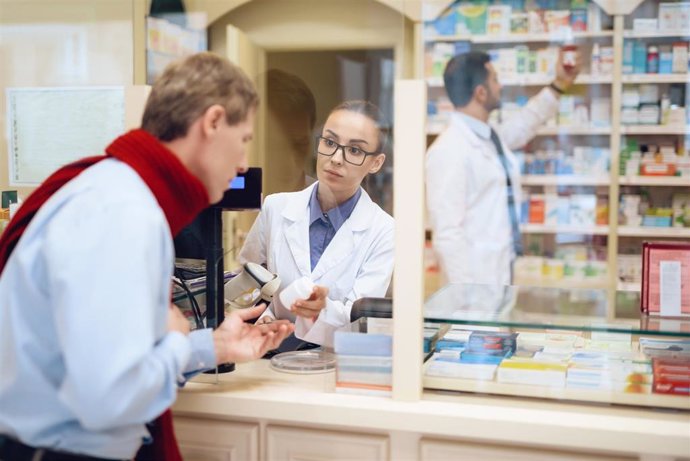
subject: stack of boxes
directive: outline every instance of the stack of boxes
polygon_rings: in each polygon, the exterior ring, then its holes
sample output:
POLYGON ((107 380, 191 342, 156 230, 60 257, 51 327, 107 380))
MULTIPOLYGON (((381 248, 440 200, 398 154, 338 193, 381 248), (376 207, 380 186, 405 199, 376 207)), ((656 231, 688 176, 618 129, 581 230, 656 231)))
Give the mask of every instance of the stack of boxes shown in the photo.
POLYGON ((681 395, 690 395, 690 341, 649 338, 639 338, 639 351, 632 341, 632 334, 606 332, 606 325, 601 325, 601 331, 591 331, 589 339, 581 333, 554 331, 510 333, 495 331, 469 331, 452 328, 445 334, 454 336, 447 341, 443 337, 437 344, 437 351, 428 364, 425 372, 426 376, 438 376, 496 382, 500 383, 621 393, 651 393, 681 395))
POLYGON ((572 32, 597 31, 601 29, 601 11, 594 3, 583 0, 570 0, 570 9, 547 9, 550 2, 539 0, 503 0, 500 5, 488 0, 461 0, 453 5, 437 19, 424 23, 427 33, 437 35, 450 35, 459 34, 503 36, 513 34, 538 34, 547 33, 559 37, 566 36, 572 32))
POLYGON ((365 333, 342 331, 336 331, 334 342, 334 349, 337 356, 336 375, 336 392, 387 396, 391 394, 392 387, 392 338, 391 334, 375 333, 365 333))
POLYGON ((580 175, 594 177, 602 177, 609 174, 610 150, 605 148, 582 146, 574 146, 571 156, 567 156, 563 150, 557 149, 548 149, 538 150, 533 153, 516 153, 521 162, 521 168, 522 174, 529 175, 580 175))
POLYGON ((677 192, 672 194, 671 199, 671 206, 651 206, 650 199, 646 193, 644 197, 639 194, 623 193, 621 196, 619 224, 636 227, 640 226, 651 227, 667 227, 690 228, 690 193, 684 192, 677 192))
POLYGON ((669 340, 653 338, 640 338, 640 346, 645 355, 652 359, 653 375, 653 392, 662 394, 685 395, 690 395, 690 340, 669 340))
POLYGON ((684 74, 688 72, 688 42, 682 41, 675 42, 671 44, 651 44, 637 40, 627 40, 624 42, 623 57, 623 74, 684 74))

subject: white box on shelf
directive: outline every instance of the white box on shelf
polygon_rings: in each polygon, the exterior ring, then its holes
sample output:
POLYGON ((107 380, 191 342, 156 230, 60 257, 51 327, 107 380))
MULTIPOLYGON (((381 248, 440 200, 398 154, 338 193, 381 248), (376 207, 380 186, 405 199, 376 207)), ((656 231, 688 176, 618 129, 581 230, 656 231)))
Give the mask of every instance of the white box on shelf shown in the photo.
POLYGON ((595 97, 591 99, 590 116, 592 125, 596 127, 609 127, 611 124, 611 113, 610 109, 611 105, 611 99, 604 97, 595 97))
POLYGON ((658 28, 658 19, 654 18, 635 18, 633 21, 633 30, 636 32, 656 32, 658 28))
POLYGON ((596 212, 596 195, 592 194, 573 194, 570 199, 570 224, 574 226, 592 226, 595 224, 596 212))
POLYGON ((640 103, 640 95, 636 87, 632 86, 624 86, 622 92, 622 107, 629 108, 637 108, 640 103))
POLYGON ((558 224, 558 196, 554 194, 545 194, 545 217, 544 224, 554 226, 558 224))
POLYGON ((674 30, 678 29, 679 25, 678 16, 679 10, 676 3, 659 3, 658 20, 658 30, 674 30))
POLYGON ((639 112, 637 108, 627 107, 623 107, 621 111, 621 123, 625 125, 637 125, 639 121, 639 112))
POLYGON ((601 11, 598 5, 594 2, 588 2, 587 9, 587 27, 589 32, 596 32, 601 31, 601 11))
POLYGON ((638 89, 640 96, 640 104, 650 103, 651 104, 659 104, 660 99, 659 90, 659 84, 640 84, 638 89))
POLYGON ((511 6, 505 5, 490 5, 487 10, 487 23, 486 30, 488 35, 497 35, 501 36, 510 34, 511 30, 511 14, 512 10, 511 6))
POLYGON ((602 75, 609 76, 613 74, 614 64, 614 48, 611 46, 601 46, 600 51, 599 74, 602 75))
POLYGON ((672 45, 672 73, 688 73, 688 42, 677 42, 672 45))

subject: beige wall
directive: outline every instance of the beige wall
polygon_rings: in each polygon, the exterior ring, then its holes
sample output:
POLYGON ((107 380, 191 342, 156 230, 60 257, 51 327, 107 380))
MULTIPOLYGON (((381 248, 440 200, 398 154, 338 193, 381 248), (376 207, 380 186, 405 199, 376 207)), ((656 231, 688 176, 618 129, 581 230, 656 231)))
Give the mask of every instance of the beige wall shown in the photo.
POLYGON ((411 59, 411 55, 407 56, 401 50, 408 46, 412 49, 412 44, 404 43, 411 40, 411 23, 400 13, 374 0, 329 0, 325 1, 303 0, 252 0, 221 16, 211 24, 211 37, 214 44, 223 37, 226 25, 233 25, 246 33, 256 45, 270 51, 287 51, 331 49, 384 48, 400 48, 401 52, 396 58, 401 61, 411 59))
MULTIPOLYGON (((0 190, 9 189, 5 89, 9 87, 107 85, 128 85, 133 83, 133 12, 140 0, 72 0, 68 1, 52 0, 0 0, 0 124, 3 128, 0 146, 0 190)), ((20 195, 27 196, 31 188, 19 188, 20 195)))

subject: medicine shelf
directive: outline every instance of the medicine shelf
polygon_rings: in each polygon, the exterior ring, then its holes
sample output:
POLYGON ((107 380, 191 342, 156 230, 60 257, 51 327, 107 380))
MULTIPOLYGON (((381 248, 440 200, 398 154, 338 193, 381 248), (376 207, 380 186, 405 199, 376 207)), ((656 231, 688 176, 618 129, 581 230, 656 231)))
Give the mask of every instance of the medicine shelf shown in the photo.
POLYGON ((614 32, 608 29, 603 31, 560 33, 511 34, 507 35, 473 35, 465 34, 455 35, 433 36, 426 39, 427 42, 445 42, 466 41, 477 44, 498 43, 532 43, 561 42, 572 39, 585 39, 590 38, 613 37, 614 32))
MULTIPOLYGON (((553 77, 536 76, 532 75, 527 75, 512 79, 502 80, 500 82, 503 87, 517 86, 547 86, 553 81, 553 77)), ((609 75, 598 75, 582 74, 577 77, 575 83, 577 85, 611 84, 613 78, 609 75)), ((439 76, 435 77, 430 77, 426 79, 427 84, 429 88, 443 88, 444 86, 443 77, 439 76)))
POLYGON ((552 288, 550 287, 561 288, 565 286, 575 289, 606 289, 610 286, 608 280, 575 280, 570 278, 558 279, 534 278, 520 278, 517 273, 513 285, 552 288))
POLYGON ((580 226, 558 225, 535 224, 531 223, 529 224, 522 224, 520 227, 522 233, 553 234, 573 234, 596 235, 608 235, 609 231, 609 226, 580 226))
POLYGON ((622 83, 627 84, 659 83, 686 83, 690 82, 690 75, 683 73, 676 74, 631 74, 622 76, 622 83))
POLYGON ((674 125, 621 125, 621 134, 651 135, 686 135, 690 134, 690 126, 674 125))
POLYGON ((521 179, 522 185, 535 186, 564 186, 568 185, 591 186, 608 186, 610 183, 610 177, 606 176, 599 177, 595 176, 567 175, 524 175, 521 179))
POLYGON ((540 128, 537 132, 538 136, 570 135, 583 135, 587 136, 592 135, 610 135, 611 131, 611 127, 601 127, 579 126, 552 126, 540 128))
POLYGON ((648 227, 618 226, 618 235, 621 237, 634 237, 675 238, 690 238, 690 228, 666 227, 656 227, 646 226, 648 227))
POLYGON ((683 187, 690 187, 690 177, 666 176, 621 176, 619 179, 619 185, 646 186, 660 186, 683 187))
POLYGON ((625 30, 623 33, 624 38, 675 38, 690 37, 690 31, 686 30, 647 31, 643 31, 625 30))

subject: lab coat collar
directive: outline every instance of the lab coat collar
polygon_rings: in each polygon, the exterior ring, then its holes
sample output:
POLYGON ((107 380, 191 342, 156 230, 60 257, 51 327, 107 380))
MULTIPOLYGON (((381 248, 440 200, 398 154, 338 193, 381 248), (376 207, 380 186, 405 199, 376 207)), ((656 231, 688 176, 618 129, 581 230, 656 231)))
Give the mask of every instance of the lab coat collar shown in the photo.
POLYGON ((316 183, 295 194, 294 200, 290 200, 282 213, 283 217, 291 222, 285 226, 285 236, 289 247, 299 271, 302 276, 311 276, 312 280, 316 281, 329 270, 342 262, 354 251, 357 242, 362 235, 361 231, 368 229, 372 224, 372 201, 366 191, 362 190, 361 195, 349 219, 345 221, 328 246, 312 272, 310 264, 309 233, 309 224, 310 220, 309 203, 313 189, 319 183, 316 183))
MULTIPOLYGON (((294 200, 290 200, 282 212, 282 216, 290 221, 297 222, 304 220, 308 227, 310 220, 309 204, 314 188, 317 187, 317 182, 300 191, 295 193, 294 200)), ((360 187, 361 195, 350 216, 345 222, 350 224, 353 231, 361 231, 371 227, 371 215, 367 212, 371 207, 372 201, 368 194, 360 187)))
POLYGON ((491 127, 487 124, 476 118, 460 112, 456 112, 457 116, 461 118, 470 129, 480 138, 484 140, 490 140, 491 134, 491 127))
POLYGON ((450 124, 451 128, 462 131, 463 138, 472 145, 472 147, 478 148, 482 148, 482 141, 477 135, 470 127, 460 113, 454 112, 450 116, 450 124))

